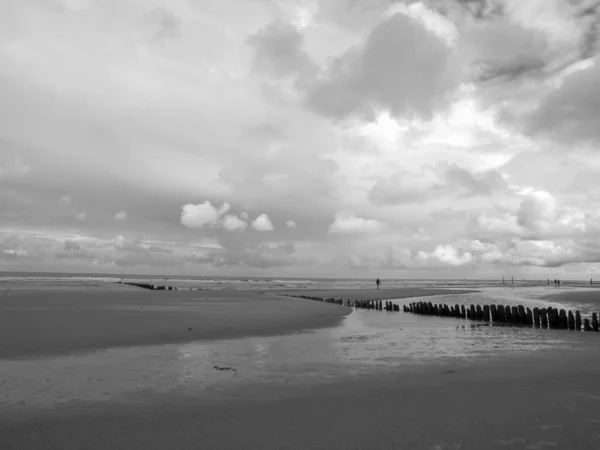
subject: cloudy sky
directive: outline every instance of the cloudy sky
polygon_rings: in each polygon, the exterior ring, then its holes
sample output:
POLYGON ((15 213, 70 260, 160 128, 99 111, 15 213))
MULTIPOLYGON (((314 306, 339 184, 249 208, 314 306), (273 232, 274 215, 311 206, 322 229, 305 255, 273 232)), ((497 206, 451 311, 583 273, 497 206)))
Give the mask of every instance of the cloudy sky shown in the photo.
POLYGON ((434 0, 428 1, 348 0, 0 0, 0 270, 258 276, 497 278, 503 275, 528 278, 600 278, 600 45, 599 0, 434 0))

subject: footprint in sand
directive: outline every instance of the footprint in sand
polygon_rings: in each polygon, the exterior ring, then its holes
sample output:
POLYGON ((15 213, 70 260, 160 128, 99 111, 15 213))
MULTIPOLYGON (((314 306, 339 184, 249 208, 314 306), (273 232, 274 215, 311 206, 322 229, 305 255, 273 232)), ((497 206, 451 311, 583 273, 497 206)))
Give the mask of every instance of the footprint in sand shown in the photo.
POLYGON ((563 428, 563 425, 542 425, 541 424, 540 429, 545 430, 546 430, 557 428, 563 428))
POLYGON ((448 444, 443 443, 439 444, 436 444, 430 447, 431 450, 438 450, 451 449, 459 450, 462 448, 462 444, 448 444))
POLYGON ((493 444, 510 445, 523 442, 525 440, 524 439, 517 437, 513 437, 515 438, 510 438, 505 440, 503 439, 499 439, 493 442, 493 444))
POLYGON ((558 443, 550 441, 540 441, 525 448, 527 449, 535 450, 553 447, 558 447, 558 443))

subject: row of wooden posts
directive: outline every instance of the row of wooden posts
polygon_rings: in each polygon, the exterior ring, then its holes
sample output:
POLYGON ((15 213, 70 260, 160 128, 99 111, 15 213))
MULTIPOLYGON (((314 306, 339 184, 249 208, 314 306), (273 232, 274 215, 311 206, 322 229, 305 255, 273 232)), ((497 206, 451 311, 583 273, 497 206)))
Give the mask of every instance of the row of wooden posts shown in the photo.
POLYGON ((516 325, 534 326, 540 328, 562 329, 592 331, 599 332, 599 325, 597 313, 593 313, 590 326, 590 320, 586 318, 582 321, 581 315, 579 311, 572 312, 550 307, 541 309, 536 307, 532 310, 521 305, 515 306, 492 305, 476 306, 472 304, 467 308, 463 305, 435 305, 430 302, 412 302, 402 308, 404 312, 425 315, 432 315, 446 317, 464 318, 476 321, 483 321, 497 323, 506 323, 516 325))
POLYGON ((289 295, 292 297, 324 302, 337 304, 348 307, 352 307, 362 309, 369 309, 383 311, 389 311, 400 312, 400 306, 389 301, 353 300, 347 299, 345 302, 343 299, 316 297, 318 296, 294 295, 289 295))
POLYGON ((178 288, 176 287, 171 286, 155 285, 147 283, 122 282, 118 282, 119 284, 123 284, 137 287, 150 290, 178 290, 178 288))

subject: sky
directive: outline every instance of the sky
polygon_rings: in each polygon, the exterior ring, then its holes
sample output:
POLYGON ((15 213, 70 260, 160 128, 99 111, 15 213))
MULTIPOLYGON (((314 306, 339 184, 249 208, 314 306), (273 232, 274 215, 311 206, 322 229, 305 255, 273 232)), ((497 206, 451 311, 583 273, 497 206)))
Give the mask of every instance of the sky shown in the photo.
POLYGON ((600 0, 432 0, 428 1, 348 0, 0 0, 0 270, 217 276, 436 278, 600 279, 600 0))

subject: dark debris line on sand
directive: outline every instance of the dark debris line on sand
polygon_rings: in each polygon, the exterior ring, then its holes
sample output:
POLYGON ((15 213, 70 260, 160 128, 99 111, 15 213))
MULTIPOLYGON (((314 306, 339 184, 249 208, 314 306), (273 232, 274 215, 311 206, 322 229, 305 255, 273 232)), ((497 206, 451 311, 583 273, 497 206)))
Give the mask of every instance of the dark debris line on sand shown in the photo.
POLYGON ((540 309, 536 307, 532 310, 523 306, 484 305, 483 309, 479 304, 476 308, 472 303, 467 309, 464 305, 440 305, 422 301, 403 306, 403 312, 425 315, 460 318, 502 324, 519 325, 540 328, 561 329, 582 331, 599 331, 598 315, 594 312, 590 321, 587 317, 582 321, 581 315, 579 311, 572 312, 550 307, 540 309))

